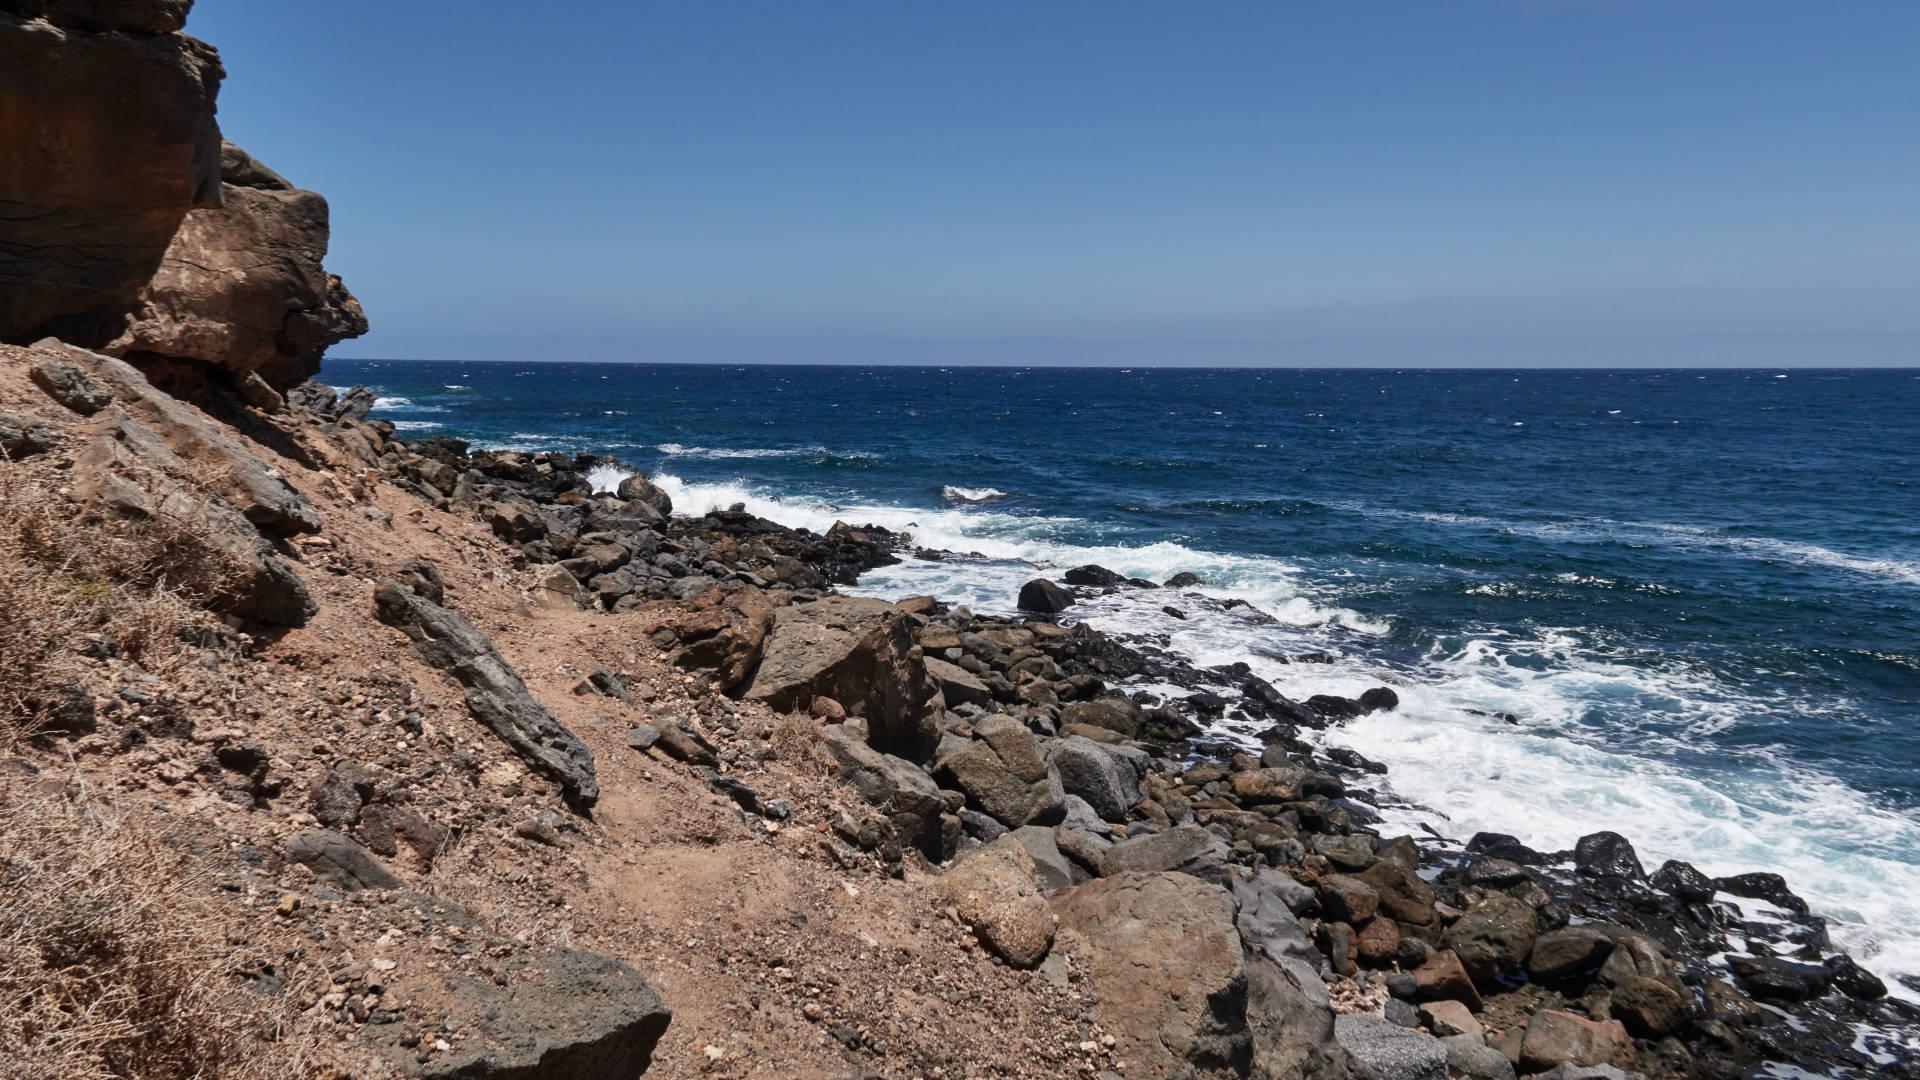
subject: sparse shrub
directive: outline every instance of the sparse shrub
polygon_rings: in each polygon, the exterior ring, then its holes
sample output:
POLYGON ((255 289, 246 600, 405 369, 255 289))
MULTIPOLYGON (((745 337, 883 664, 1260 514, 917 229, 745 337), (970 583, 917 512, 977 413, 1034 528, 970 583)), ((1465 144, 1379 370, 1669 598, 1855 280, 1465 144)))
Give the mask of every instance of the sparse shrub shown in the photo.
POLYGON ((820 721, 802 712, 793 712, 782 717, 769 739, 770 745, 780 759, 789 763, 799 770, 817 775, 825 775, 831 770, 832 762, 822 745, 820 721))
POLYGON ((243 954, 228 948, 226 935, 191 856, 132 823, 114 818, 93 804, 40 794, 16 775, 0 779, 0 1080, 46 1080, 296 1077, 302 1074, 298 1040, 263 1042, 262 1037, 283 1039, 290 1010, 282 996, 249 993, 240 980, 243 954))

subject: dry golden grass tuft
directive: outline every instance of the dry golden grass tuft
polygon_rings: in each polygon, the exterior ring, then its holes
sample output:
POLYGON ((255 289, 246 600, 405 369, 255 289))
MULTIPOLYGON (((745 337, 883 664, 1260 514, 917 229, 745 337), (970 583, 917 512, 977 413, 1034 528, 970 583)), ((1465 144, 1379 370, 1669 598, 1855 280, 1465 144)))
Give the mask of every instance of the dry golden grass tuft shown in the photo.
POLYGON ((782 717, 769 738, 770 744, 780 760, 787 762, 798 771, 812 776, 826 776, 831 772, 834 764, 823 744, 821 734, 822 722, 804 713, 795 711, 782 717))
POLYGON ((239 1080, 306 1076, 305 1039, 294 1037, 286 994, 255 994, 243 988, 242 953, 227 947, 228 939, 199 869, 185 851, 89 802, 39 794, 20 776, 0 780, 0 1004, 0 1080, 125 1078, 239 1080))

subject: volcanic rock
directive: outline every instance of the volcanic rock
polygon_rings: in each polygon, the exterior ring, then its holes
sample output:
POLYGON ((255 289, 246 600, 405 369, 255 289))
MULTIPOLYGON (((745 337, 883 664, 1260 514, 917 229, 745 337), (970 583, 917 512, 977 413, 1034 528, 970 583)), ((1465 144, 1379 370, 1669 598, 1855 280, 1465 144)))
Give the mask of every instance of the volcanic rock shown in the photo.
POLYGON ((868 720, 870 743, 879 750, 922 762, 931 754, 939 740, 937 696, 912 638, 912 618, 884 601, 831 595, 811 603, 780 608, 765 642, 761 662, 742 696, 784 712, 806 708, 815 697, 831 697, 851 714, 868 720))
POLYGON ((1056 613, 1064 610, 1074 602, 1070 594, 1050 580, 1043 578, 1036 578, 1025 584, 1020 591, 1016 604, 1020 610, 1044 613, 1056 613))
POLYGON ((536 702, 516 672, 498 653, 484 634, 464 617, 388 580, 375 589, 375 613, 378 620, 405 633, 425 663, 450 675, 463 687, 469 711, 529 764, 555 778, 575 805, 590 806, 599 798, 592 752, 536 702))

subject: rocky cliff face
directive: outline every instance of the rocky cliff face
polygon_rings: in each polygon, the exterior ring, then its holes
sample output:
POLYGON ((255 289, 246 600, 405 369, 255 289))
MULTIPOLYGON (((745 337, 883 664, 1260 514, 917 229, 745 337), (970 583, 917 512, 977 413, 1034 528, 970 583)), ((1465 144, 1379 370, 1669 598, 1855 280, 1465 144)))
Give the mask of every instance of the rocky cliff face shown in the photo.
POLYGON ((220 206, 190 210, 182 221, 153 276, 139 296, 125 328, 105 349, 147 368, 182 363, 207 365, 237 374, 256 372, 275 389, 286 389, 317 373, 325 346, 365 333, 368 326, 359 304, 322 264, 329 240, 328 205, 321 195, 296 188, 233 144, 222 144, 220 206))
POLYGON ((300 191, 219 137, 214 102, 224 73, 214 48, 180 32, 192 0, 0 0, 0 341, 22 345, 50 336, 127 357, 141 367, 259 373, 269 384, 286 388, 315 372, 324 346, 366 331, 366 320, 339 280, 320 268, 328 237, 327 207, 320 195, 300 191))

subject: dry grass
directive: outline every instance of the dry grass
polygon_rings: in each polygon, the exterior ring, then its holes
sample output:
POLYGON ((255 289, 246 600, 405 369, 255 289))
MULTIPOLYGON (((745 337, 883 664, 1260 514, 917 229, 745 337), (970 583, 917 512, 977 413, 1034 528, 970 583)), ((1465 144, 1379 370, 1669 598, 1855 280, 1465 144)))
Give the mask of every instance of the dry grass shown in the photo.
POLYGON ((803 773, 816 776, 826 776, 832 772, 833 762, 822 743, 821 733, 822 721, 798 711, 783 716, 770 737, 770 745, 779 758, 803 773))
POLYGON ((210 548, 192 523, 159 516, 145 520, 87 517, 52 491, 50 483, 20 466, 0 463, 0 732, 22 733, 45 719, 61 688, 77 676, 77 654, 84 648, 105 646, 156 671, 165 671, 178 655, 183 641, 209 633, 215 625, 200 605, 234 580, 235 568, 228 558, 210 548))
POLYGON ((309 1072, 300 1056, 304 1040, 289 1038, 287 997, 245 991, 239 973, 244 955, 231 949, 200 870, 185 852, 91 804, 38 794, 22 778, 0 779, 0 1080, 126 1078, 292 1078, 309 1072))

